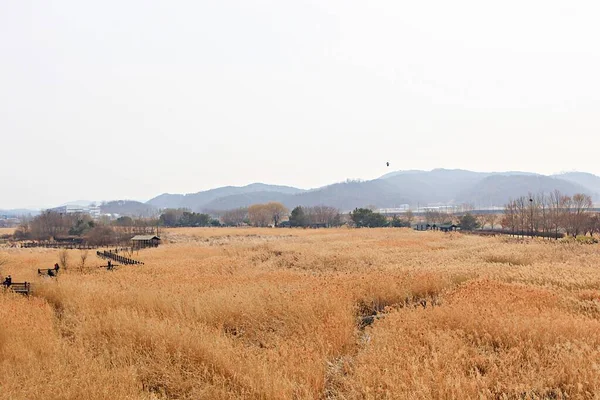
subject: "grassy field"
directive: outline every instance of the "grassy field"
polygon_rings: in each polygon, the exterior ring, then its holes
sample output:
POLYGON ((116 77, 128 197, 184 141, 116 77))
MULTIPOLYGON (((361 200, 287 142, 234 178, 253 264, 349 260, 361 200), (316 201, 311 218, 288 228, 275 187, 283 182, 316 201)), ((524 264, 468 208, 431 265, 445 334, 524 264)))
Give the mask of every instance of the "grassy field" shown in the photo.
POLYGON ((235 399, 368 399, 391 398, 414 399, 600 399, 600 246, 544 241, 520 242, 505 238, 492 238, 401 229, 323 230, 260 229, 177 229, 164 232, 165 245, 131 256, 146 263, 142 266, 122 266, 108 272, 91 251, 82 268, 80 251, 69 251, 69 268, 55 280, 36 278, 37 267, 49 268, 59 259, 56 249, 0 249, 1 273, 19 281, 34 281, 36 293, 31 298, 0 292, 0 399, 235 399))
POLYGON ((16 228, 0 228, 0 236, 7 235, 12 235, 14 233, 16 228))

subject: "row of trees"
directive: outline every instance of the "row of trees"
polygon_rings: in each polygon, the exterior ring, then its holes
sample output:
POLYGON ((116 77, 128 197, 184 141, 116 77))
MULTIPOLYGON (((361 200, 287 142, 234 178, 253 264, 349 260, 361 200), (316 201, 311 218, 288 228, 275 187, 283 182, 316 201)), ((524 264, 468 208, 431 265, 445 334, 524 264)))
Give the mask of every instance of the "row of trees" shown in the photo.
POLYGON ((460 215, 459 213, 455 213, 448 210, 444 212, 442 211, 429 209, 424 212, 425 220, 429 223, 436 224, 440 224, 449 222, 454 221, 458 218, 456 215, 460 215))
POLYGON ((557 237, 561 233, 574 236, 600 233, 600 219, 598 214, 591 212, 593 205, 591 197, 585 194, 576 194, 572 196, 564 195, 557 190, 548 194, 542 193, 535 195, 521 196, 505 205, 503 216, 500 223, 504 229, 516 232, 557 237))
POLYGON ((472 230, 480 228, 483 229, 488 225, 492 229, 497 226, 500 219, 499 215, 494 213, 473 215, 470 211, 469 206, 467 204, 461 208, 468 211, 463 211, 443 212, 435 210, 429 210, 425 212, 425 222, 438 224, 451 223, 460 225, 461 230, 472 230))
MULTIPOLYGON (((376 227, 411 227, 414 217, 413 213, 409 210, 400 216, 394 216, 390 221, 384 215, 367 208, 358 208, 349 214, 351 219, 355 227, 367 227, 371 228, 376 227)), ((468 212, 460 216, 452 213, 443 213, 435 211, 436 218, 431 218, 431 215, 426 216, 426 221, 431 224, 460 224, 461 230, 470 231, 478 228, 480 224, 475 216, 468 212)))
POLYGON ((410 227, 414 218, 413 214, 410 210, 402 214, 402 216, 393 216, 390 221, 385 215, 376 212, 368 208, 357 208, 350 213, 350 218, 354 226, 359 228, 364 227, 374 228, 375 227, 410 227))
POLYGON ((23 221, 15 233, 15 236, 20 239, 46 240, 61 236, 82 236, 89 233, 96 227, 96 223, 89 215, 83 214, 63 214, 51 211, 44 211, 39 215, 29 220, 23 221))
POLYGON ((303 207, 299 206, 292 210, 289 219, 290 226, 295 227, 305 227, 318 225, 320 226, 333 227, 342 225, 342 218, 339 212, 336 208, 327 206, 303 207))
POLYGON ((186 209, 167 209, 160 214, 159 221, 161 226, 170 227, 197 227, 220 226, 220 222, 209 215, 208 214, 192 212, 186 209))
POLYGON ((155 218, 134 218, 127 216, 122 216, 114 220, 103 224, 106 225, 110 225, 124 233, 129 234, 135 235, 140 234, 150 234, 155 233, 156 228, 159 222, 159 220, 155 218))
POLYGON ((94 221, 89 215, 81 213, 68 214, 47 210, 35 217, 28 219, 24 219, 15 232, 14 237, 19 240, 46 240, 70 237, 80 238, 86 243, 92 245, 104 245, 122 243, 126 242, 134 235, 154 232, 158 220, 144 219, 133 219, 129 217, 121 217, 115 221, 103 220, 94 221))

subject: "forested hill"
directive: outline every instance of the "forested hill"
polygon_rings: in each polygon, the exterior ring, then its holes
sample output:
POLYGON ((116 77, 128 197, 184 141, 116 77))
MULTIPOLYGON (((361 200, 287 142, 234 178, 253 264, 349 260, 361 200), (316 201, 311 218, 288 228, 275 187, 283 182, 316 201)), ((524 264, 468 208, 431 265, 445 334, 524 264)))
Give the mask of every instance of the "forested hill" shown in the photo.
POLYGON ((392 208, 407 204, 411 206, 424 205, 469 203, 479 207, 502 206, 512 198, 529 193, 548 192, 558 190, 568 195, 579 193, 590 194, 595 201, 600 200, 600 177, 587 173, 573 172, 551 176, 547 176, 526 172, 477 172, 465 170, 435 169, 431 171, 397 171, 389 173, 377 179, 366 181, 352 181, 334 184, 310 190, 305 190, 288 186, 280 186, 257 183, 241 187, 228 186, 190 194, 163 194, 150 200, 146 204, 158 209, 171 208, 186 208, 196 212, 237 208, 270 201, 278 201, 289 207, 323 205, 332 206, 344 211, 363 206, 373 206, 383 208, 392 208))

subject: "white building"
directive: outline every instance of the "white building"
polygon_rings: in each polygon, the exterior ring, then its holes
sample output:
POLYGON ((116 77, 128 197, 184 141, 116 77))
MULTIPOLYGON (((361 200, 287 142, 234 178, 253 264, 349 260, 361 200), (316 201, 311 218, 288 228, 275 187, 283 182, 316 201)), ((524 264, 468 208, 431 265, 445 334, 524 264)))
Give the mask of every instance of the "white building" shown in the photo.
POLYGON ((89 215, 94 219, 98 219, 101 215, 101 211, 99 206, 93 205, 88 206, 74 205, 64 205, 66 206, 61 206, 49 209, 50 211, 62 214, 85 214, 89 215))
POLYGON ((88 214, 90 212, 87 212, 87 208, 79 205, 64 205, 66 206, 62 206, 49 209, 49 211, 50 211, 62 214, 69 214, 84 213, 88 214))
POLYGON ((90 205, 89 210, 89 215, 94 219, 99 219, 102 214, 101 215, 101 210, 99 206, 94 205, 90 205))
POLYGON ((378 213, 385 214, 390 214, 403 213, 409 210, 410 210, 410 208, 409 204, 402 204, 397 207, 391 208, 382 208, 377 210, 378 213))

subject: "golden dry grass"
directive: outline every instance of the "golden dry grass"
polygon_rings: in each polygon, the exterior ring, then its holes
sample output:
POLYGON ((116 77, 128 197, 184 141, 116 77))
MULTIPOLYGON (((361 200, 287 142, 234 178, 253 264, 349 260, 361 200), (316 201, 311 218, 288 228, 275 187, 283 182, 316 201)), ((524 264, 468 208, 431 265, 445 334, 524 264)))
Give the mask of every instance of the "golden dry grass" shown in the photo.
POLYGON ((16 281, 29 280, 35 283, 35 296, 26 298, 8 293, 0 294, 0 399, 167 399, 290 399, 362 399, 366 398, 439 399, 485 399, 600 398, 600 246, 535 241, 524 243, 504 239, 393 229, 362 230, 222 229, 176 229, 163 232, 166 245, 132 256, 145 262, 144 266, 119 267, 111 272, 98 267, 101 261, 91 256, 82 270, 78 265, 79 251, 70 251, 70 268, 56 280, 36 278, 37 267, 51 267, 59 256, 55 249, 0 249, 0 255, 10 262, 1 269, 16 281), (369 325, 360 322, 375 312, 379 312, 369 325))
POLYGON ((0 228, 0 236, 7 235, 11 235, 15 233, 16 228, 0 228))

